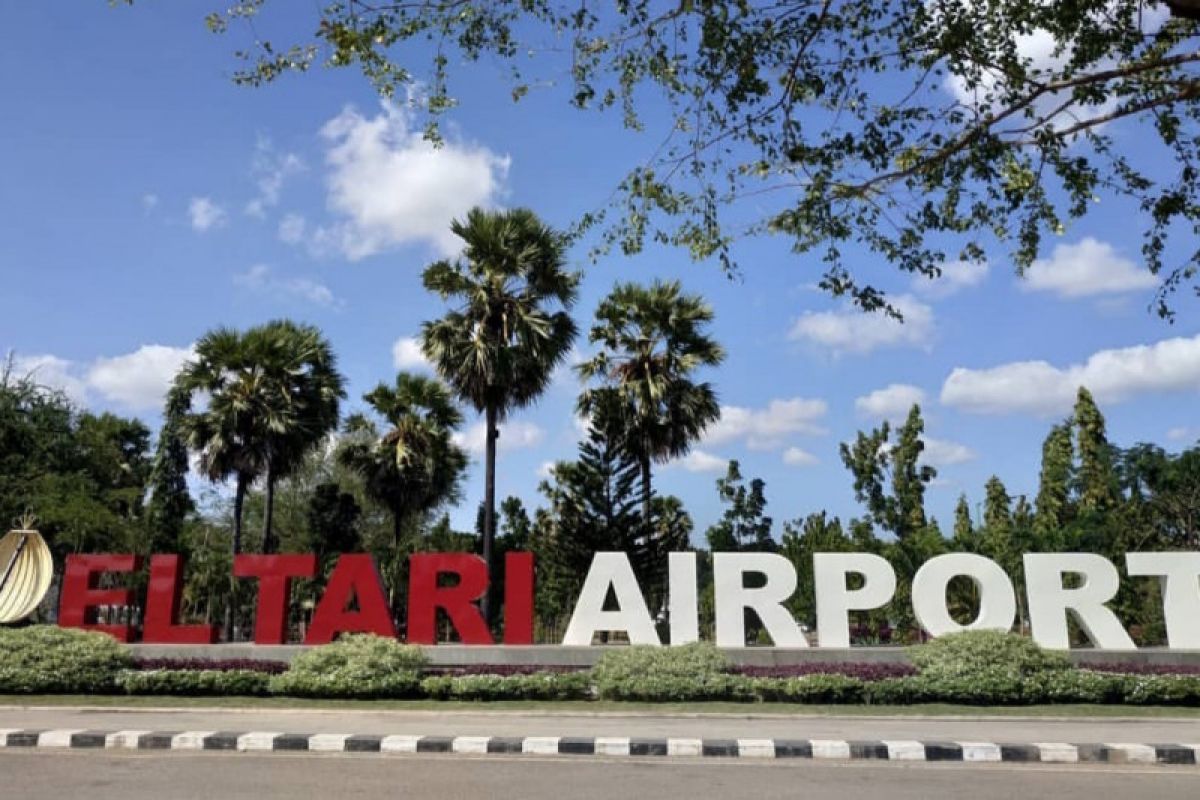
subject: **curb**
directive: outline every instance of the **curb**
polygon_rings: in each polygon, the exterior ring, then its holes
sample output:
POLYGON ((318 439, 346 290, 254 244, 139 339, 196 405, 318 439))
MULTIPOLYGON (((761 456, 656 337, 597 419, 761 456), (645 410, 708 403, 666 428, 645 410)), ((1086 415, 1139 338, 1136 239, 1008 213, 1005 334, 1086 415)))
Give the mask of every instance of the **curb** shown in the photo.
POLYGON ((1200 744, 1107 744, 953 742, 812 740, 794 739, 713 739, 610 737, 526 737, 373 735, 329 733, 311 734, 273 732, 171 731, 105 731, 74 729, 46 730, 0 729, 0 748, 148 750, 152 751, 315 752, 330 753, 418 753, 578 755, 656 757, 699 757, 763 759, 868 760, 981 763, 1069 763, 1197 765, 1200 761, 1200 744))

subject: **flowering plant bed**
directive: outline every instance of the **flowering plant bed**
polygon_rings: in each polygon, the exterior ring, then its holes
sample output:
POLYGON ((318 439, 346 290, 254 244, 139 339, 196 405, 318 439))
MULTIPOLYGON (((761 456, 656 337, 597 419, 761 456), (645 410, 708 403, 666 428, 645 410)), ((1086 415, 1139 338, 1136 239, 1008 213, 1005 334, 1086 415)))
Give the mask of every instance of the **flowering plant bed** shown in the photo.
POLYGON ((917 669, 909 664, 858 662, 813 662, 790 665, 776 666, 734 666, 728 670, 733 674, 756 678, 790 678, 821 674, 841 675, 856 678, 863 681, 872 681, 910 676, 917 674, 917 669))
POLYGON ((134 657, 133 669, 140 671, 242 671, 264 673, 269 675, 285 673, 289 667, 288 662, 253 659, 213 659, 191 658, 150 658, 134 657))

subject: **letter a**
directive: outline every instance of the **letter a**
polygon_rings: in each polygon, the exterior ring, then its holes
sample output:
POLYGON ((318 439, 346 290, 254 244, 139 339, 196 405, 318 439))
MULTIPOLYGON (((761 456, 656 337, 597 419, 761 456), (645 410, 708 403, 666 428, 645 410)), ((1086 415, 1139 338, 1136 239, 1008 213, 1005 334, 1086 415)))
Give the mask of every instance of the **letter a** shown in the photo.
POLYGON ((562 643, 566 645, 590 646, 596 631, 627 631, 631 644, 654 645, 661 644, 635 576, 625 552, 599 552, 595 554, 562 643), (615 611, 604 611, 603 607, 610 588, 615 594, 619 608, 615 611))

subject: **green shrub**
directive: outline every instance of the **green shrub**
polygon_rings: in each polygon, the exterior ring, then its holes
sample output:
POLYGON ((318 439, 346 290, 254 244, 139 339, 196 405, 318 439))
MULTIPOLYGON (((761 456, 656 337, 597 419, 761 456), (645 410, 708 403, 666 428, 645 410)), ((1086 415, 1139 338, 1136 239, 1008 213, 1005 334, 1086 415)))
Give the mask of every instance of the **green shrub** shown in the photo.
POLYGON ((883 705, 907 705, 925 703, 952 703, 968 705, 1018 705, 1030 702, 1025 689, 1025 680, 1001 672, 991 671, 972 677, 959 676, 937 677, 921 675, 892 678, 866 683, 863 692, 864 699, 868 704, 883 705))
POLYGON ((268 694, 270 675, 262 672, 246 670, 149 670, 139 671, 129 670, 121 673, 117 683, 130 695, 218 696, 255 696, 268 694))
POLYGON ((996 631, 968 631, 943 636, 909 650, 910 658, 922 675, 931 678, 976 678, 985 674, 1018 679, 1047 672, 1071 669, 1070 661, 1065 654, 1044 650, 1029 638, 1015 634, 996 631))
POLYGON ((1028 703, 1085 703, 1102 704, 1123 702, 1126 691, 1127 676, 1084 670, 1070 669, 1046 672, 1028 678, 1025 683, 1025 692, 1028 703))
POLYGON ((118 673, 132 665, 132 658, 124 646, 106 634, 51 626, 31 626, 17 629, 0 629, 0 693, 10 694, 65 693, 107 693, 117 691, 118 673))
POLYGON ((767 702, 849 704, 862 702, 864 694, 864 682, 857 678, 836 674, 814 674, 791 678, 751 678, 751 688, 756 699, 767 702))
POLYGON ((1194 675, 1123 675, 1118 677, 1123 679, 1123 699, 1125 703, 1133 705, 1167 705, 1200 706, 1200 676, 1194 675))
POLYGON ((271 693, 310 697, 347 698, 383 698, 412 696, 418 687, 420 670, 427 664, 427 658, 420 648, 401 644, 394 639, 365 634, 346 636, 333 643, 314 648, 298 656, 287 671, 270 679, 269 688, 271 693))
POLYGON ((585 672, 569 673, 556 673, 547 672, 524 675, 512 675, 506 676, 490 675, 428 676, 419 683, 422 694, 435 699, 476 700, 486 701, 503 700, 571 700, 588 699, 591 695, 591 675, 585 672))
POLYGON ((904 677, 888 678, 864 684, 863 698, 866 703, 874 705, 905 705, 932 702, 928 681, 917 676, 908 676, 904 677))
POLYGON ((592 676, 599 696, 606 699, 652 701, 675 701, 717 699, 753 700, 752 679, 726 673, 731 663, 715 646, 707 643, 695 643, 676 647, 632 646, 606 652, 592 670, 592 676))

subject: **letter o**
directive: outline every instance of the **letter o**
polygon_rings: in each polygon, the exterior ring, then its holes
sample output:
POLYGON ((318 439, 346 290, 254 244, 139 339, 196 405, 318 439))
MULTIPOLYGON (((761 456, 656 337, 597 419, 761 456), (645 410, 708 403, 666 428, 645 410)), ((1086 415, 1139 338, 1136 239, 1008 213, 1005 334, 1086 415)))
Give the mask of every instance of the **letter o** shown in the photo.
POLYGON ((921 626, 933 637, 968 630, 1011 630, 1016 614, 1016 598, 1013 584, 1002 568, 993 560, 974 554, 956 553, 934 557, 921 566, 914 577, 911 594, 914 613, 921 626), (977 588, 980 599, 979 615, 970 623, 964 626, 953 619, 946 605, 946 593, 949 582, 960 575, 970 578, 977 588))

